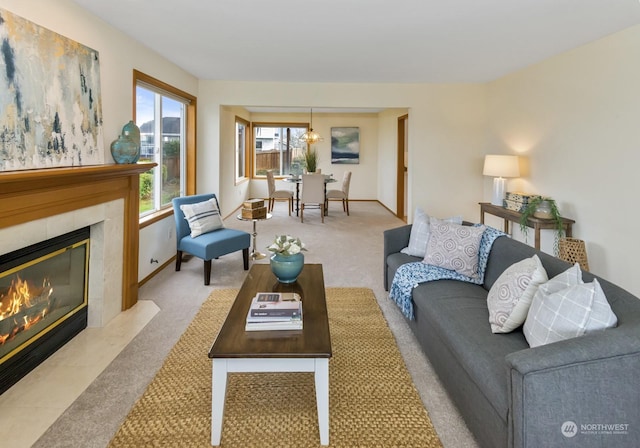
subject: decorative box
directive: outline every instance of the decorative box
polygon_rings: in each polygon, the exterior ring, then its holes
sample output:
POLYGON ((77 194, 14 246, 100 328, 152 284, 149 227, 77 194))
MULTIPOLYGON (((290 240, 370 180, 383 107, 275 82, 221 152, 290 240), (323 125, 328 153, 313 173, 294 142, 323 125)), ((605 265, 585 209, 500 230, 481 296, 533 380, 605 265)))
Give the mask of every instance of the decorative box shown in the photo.
POLYGON ((260 208, 264 207, 264 200, 262 199, 250 199, 245 201, 244 200, 243 207, 245 209, 253 209, 260 208))
POLYGON ((506 192, 505 199, 506 200, 521 204, 526 206, 532 199, 540 197, 539 195, 535 195, 518 192, 506 192))
POLYGON ((533 195, 520 192, 506 192, 505 197, 503 201, 503 207, 510 210, 521 212, 528 206, 529 202, 541 196, 537 195, 533 195))
POLYGON ((521 202, 513 201, 515 200, 504 199, 503 202, 503 207, 507 209, 507 210, 511 210, 519 212, 522 212, 526 206, 526 205, 521 202))
POLYGON ((241 215, 243 219, 262 219, 266 218, 267 214, 267 208, 263 206, 264 207, 252 208, 242 208, 241 215))

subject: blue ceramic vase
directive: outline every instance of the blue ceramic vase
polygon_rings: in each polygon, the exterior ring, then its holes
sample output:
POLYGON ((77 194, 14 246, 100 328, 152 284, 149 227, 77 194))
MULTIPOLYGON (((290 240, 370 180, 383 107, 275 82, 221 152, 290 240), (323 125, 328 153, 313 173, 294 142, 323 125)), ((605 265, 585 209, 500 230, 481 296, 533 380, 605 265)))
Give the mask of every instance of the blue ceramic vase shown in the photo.
POLYGON ((138 126, 131 120, 122 128, 122 135, 126 135, 136 144, 137 152, 135 159, 132 163, 137 163, 139 159, 140 155, 141 143, 140 130, 138 126))
POLYGON ((114 161, 119 164, 125 164, 136 163, 140 155, 140 147, 127 135, 123 134, 118 137, 118 139, 112 142, 110 148, 114 161))
POLYGON ((300 253, 292 255, 283 255, 275 252, 270 259, 270 268, 280 283, 292 283, 296 281, 304 266, 304 255, 300 253))

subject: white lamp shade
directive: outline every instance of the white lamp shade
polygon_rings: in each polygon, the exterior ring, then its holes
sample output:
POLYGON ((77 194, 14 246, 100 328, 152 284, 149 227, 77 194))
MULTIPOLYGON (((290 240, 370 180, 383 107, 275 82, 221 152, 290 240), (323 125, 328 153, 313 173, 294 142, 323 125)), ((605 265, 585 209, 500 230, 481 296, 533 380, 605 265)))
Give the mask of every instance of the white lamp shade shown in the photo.
POLYGON ((495 177, 518 177, 520 173, 518 156, 512 155, 486 155, 484 162, 483 175, 495 177))

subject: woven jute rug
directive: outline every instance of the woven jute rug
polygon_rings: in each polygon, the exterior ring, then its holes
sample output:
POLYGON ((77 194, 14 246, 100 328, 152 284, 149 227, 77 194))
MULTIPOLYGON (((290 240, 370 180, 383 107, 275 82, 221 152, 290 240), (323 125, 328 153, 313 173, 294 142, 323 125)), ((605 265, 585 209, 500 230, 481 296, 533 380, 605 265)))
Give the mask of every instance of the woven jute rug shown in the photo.
MULTIPOLYGON (((328 288, 326 292, 333 352, 330 365, 330 447, 438 447, 442 446, 415 388, 391 333, 371 290, 360 288, 328 288)), ((237 290, 218 290, 213 292, 169 354, 165 362, 142 396, 134 406, 111 442, 109 447, 210 447, 211 409, 211 363, 207 354, 236 295, 237 290)), ((221 447, 320 447, 313 373, 261 373, 257 374, 229 374, 221 447)))

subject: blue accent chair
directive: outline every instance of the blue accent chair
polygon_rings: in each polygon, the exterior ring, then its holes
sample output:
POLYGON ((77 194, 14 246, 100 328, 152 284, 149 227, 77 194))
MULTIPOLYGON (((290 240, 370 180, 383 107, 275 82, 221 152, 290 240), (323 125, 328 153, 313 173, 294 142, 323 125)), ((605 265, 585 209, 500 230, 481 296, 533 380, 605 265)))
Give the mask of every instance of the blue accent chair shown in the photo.
POLYGON ((176 226, 176 235, 177 249, 175 270, 180 271, 184 251, 185 252, 204 260, 204 285, 210 285, 212 259, 216 259, 223 255, 235 252, 239 250, 243 251, 244 270, 248 270, 249 260, 250 234, 236 229, 222 228, 201 235, 195 238, 190 237, 191 230, 183 212, 180 208, 181 205, 199 203, 213 198, 220 209, 217 198, 214 194, 202 194, 175 198, 172 201, 176 226))

